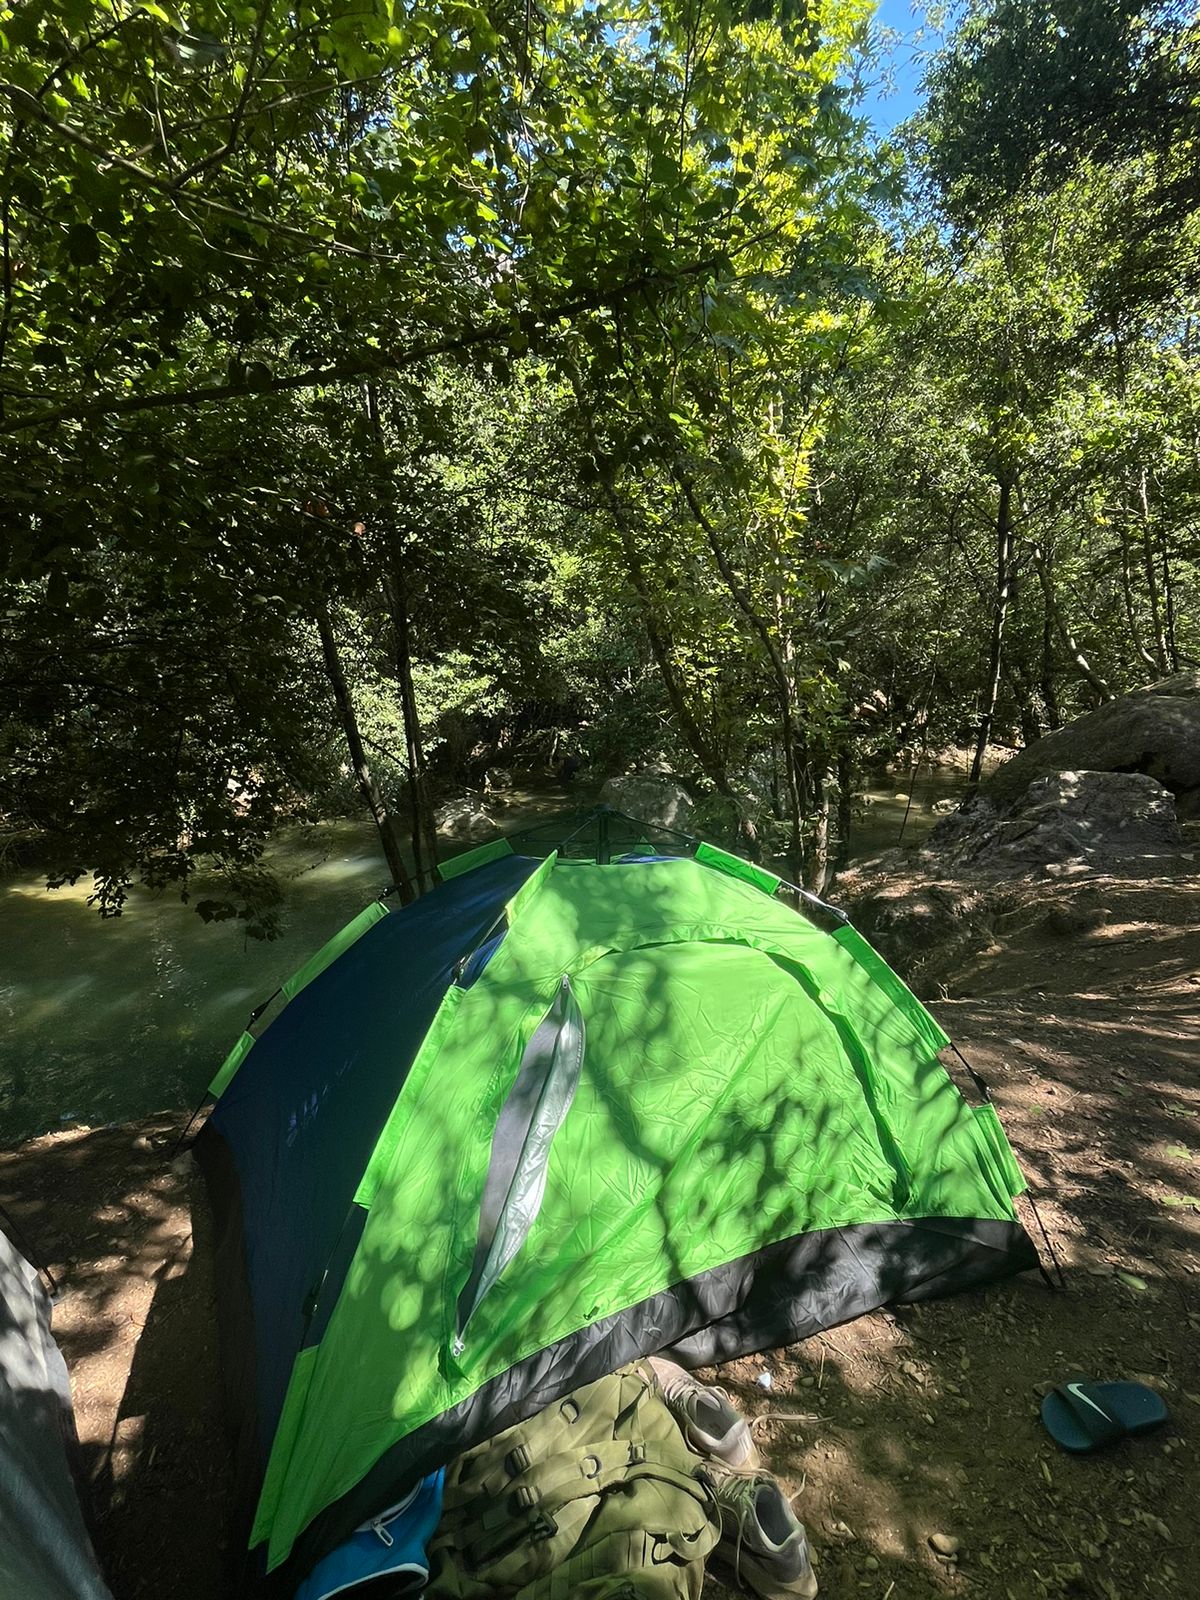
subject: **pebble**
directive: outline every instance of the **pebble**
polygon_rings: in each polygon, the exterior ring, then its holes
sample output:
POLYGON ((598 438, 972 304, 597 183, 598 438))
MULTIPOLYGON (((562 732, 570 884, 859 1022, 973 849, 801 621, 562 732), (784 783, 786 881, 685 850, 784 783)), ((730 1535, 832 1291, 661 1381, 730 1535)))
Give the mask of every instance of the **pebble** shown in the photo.
POLYGON ((758 1375, 755 1381, 757 1386, 764 1390, 771 1390, 773 1386, 773 1376, 771 1372, 765 1370, 758 1375))
POLYGON ((938 1554, 948 1558, 954 1557, 960 1552, 961 1542, 957 1537, 940 1532, 935 1532, 929 1536, 928 1542, 933 1550, 938 1554))

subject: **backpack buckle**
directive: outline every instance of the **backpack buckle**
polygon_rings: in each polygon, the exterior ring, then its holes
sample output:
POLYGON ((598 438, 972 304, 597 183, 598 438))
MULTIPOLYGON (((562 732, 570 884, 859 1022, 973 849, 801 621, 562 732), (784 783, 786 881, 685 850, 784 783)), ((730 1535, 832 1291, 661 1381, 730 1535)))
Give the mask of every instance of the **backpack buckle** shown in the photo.
POLYGON ((522 1443, 513 1447, 505 1458, 505 1469, 509 1476, 514 1478, 520 1476, 529 1469, 532 1464, 532 1458, 528 1447, 522 1443))
POLYGON ((515 1513, 519 1513, 530 1510, 537 1502, 538 1496, 535 1490, 529 1485, 520 1485, 512 1491, 511 1500, 512 1509, 515 1513))
POLYGON ((630 1465, 638 1465, 645 1464, 647 1460, 646 1444, 644 1440, 630 1442, 628 1459, 630 1465))
POLYGON ((554 1517, 543 1510, 539 1510, 531 1520, 528 1531, 528 1536, 532 1542, 541 1542, 551 1539, 557 1534, 558 1526, 554 1517))

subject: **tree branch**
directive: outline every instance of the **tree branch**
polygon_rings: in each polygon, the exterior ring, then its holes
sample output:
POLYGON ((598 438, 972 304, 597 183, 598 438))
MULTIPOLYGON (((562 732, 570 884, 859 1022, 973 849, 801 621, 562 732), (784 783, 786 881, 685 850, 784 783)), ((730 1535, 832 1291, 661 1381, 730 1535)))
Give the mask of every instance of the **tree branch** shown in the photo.
POLYGON ((140 164, 109 150, 80 130, 51 116, 29 92, 15 85, 0 82, 0 93, 8 97, 18 115, 39 124, 69 143, 76 145, 103 162, 127 173, 144 185, 177 201, 185 200, 212 213, 289 238, 309 249, 319 249, 371 261, 404 261, 404 257, 387 255, 309 233, 261 214, 245 210, 180 187, 178 180, 162 178, 140 164))
MULTIPOLYGON (((281 377, 209 385, 192 389, 126 397, 102 395, 42 412, 0 421, 0 434, 9 434, 84 418, 102 411, 110 415, 125 415, 148 410, 191 406, 261 394, 285 392, 404 370, 423 361, 488 344, 506 347, 511 337, 511 324, 506 318, 489 321, 442 339, 430 340, 368 357, 361 356, 281 377)), ((612 286, 545 309, 544 320, 549 323, 565 320, 621 302, 648 289, 712 271, 718 264, 718 258, 710 257, 681 266, 668 275, 657 272, 643 272, 612 286)))

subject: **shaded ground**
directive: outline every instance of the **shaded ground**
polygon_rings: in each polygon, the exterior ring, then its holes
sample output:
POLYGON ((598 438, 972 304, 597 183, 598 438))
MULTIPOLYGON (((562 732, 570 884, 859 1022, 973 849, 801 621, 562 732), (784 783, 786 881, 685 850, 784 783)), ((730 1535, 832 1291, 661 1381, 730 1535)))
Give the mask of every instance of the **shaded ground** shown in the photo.
MULTIPOLYGON (((1067 1293, 1053 1294, 1035 1277, 955 1299, 868 1317, 786 1351, 732 1363, 720 1378, 750 1413, 804 1413, 821 1421, 765 1421, 769 1462, 787 1481, 816 1548, 823 1593, 904 1600, 953 1595, 1020 1600, 1044 1595, 1193 1597, 1200 1594, 1200 1547, 1194 1535, 1200 1396, 1200 877, 1174 875, 1150 882, 1111 878, 1070 884, 1009 886, 989 944, 962 965, 934 1011, 991 1087, 1066 1275, 1067 1293), (1036 1413, 1043 1388, 1081 1371, 1100 1377, 1140 1376, 1163 1392, 1174 1417, 1170 1431, 1090 1459, 1067 1457, 1043 1433, 1036 1413), (961 1542, 957 1562, 940 1560, 928 1541, 936 1532, 961 1542), (763 1371, 772 1374, 769 1392, 756 1385, 763 1371)), ((711 1581, 705 1594, 728 1593, 711 1581)))
MULTIPOLYGON (((1200 878, 1175 874, 1151 881, 1112 878, 1053 885, 1054 916, 1047 917, 1047 885, 1009 885, 984 947, 960 960, 933 1009, 991 1085, 1067 1277, 1068 1293, 1052 1295, 1036 1277, 954 1300, 872 1316, 791 1349, 730 1364, 719 1377, 756 1418, 769 1462, 786 1480, 812 1536, 825 1596, 901 1600, 946 1596, 1031 1600, 1044 1595, 1192 1597, 1200 1594, 1200 1548, 1194 1536, 1200 1406, 1200 878), (1089 1459, 1064 1456, 1036 1421, 1040 1387, 1082 1370, 1101 1377, 1142 1375, 1166 1396, 1175 1424, 1167 1433, 1089 1459), (940 1558, 928 1541, 935 1533, 959 1542, 954 1560, 940 1558)), ((81 1436, 95 1488, 98 1547, 118 1600, 171 1595, 217 1600, 228 1462, 217 1417, 216 1352, 204 1206, 198 1186, 166 1165, 173 1118, 53 1135, 0 1155, 0 1194, 66 1284, 55 1327, 73 1372, 81 1436)), ((706 1595, 730 1593, 711 1578, 706 1595)))
POLYGON ((216 1333, 207 1208, 199 1178, 171 1169, 167 1159, 182 1118, 168 1114, 130 1124, 49 1134, 0 1155, 0 1200, 62 1286, 52 1325, 70 1369, 84 1470, 90 1483, 94 1545, 117 1600, 150 1600, 170 1596, 207 1600, 220 1594, 229 1461, 218 1404, 216 1333))

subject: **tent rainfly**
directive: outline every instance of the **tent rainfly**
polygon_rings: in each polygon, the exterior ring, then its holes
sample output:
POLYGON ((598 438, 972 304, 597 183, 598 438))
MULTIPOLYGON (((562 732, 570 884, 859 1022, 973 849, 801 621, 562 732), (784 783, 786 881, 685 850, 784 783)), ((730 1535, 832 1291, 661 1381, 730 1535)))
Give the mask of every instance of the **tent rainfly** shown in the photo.
POLYGON ((244 1033, 212 1085, 217 1102, 196 1144, 217 1215, 223 1358, 238 1429, 240 1488, 254 1572, 289 1593, 318 1560, 435 1466, 637 1355, 668 1349, 690 1366, 796 1341, 882 1305, 944 1294, 1038 1265, 1013 1206, 1024 1181, 991 1104, 969 1105, 937 1058, 948 1037, 875 951, 839 916, 797 915, 772 874, 703 843, 686 855, 538 860, 499 840, 444 865, 441 885, 407 909, 374 904, 282 987, 283 1005, 259 1037, 244 1033))

